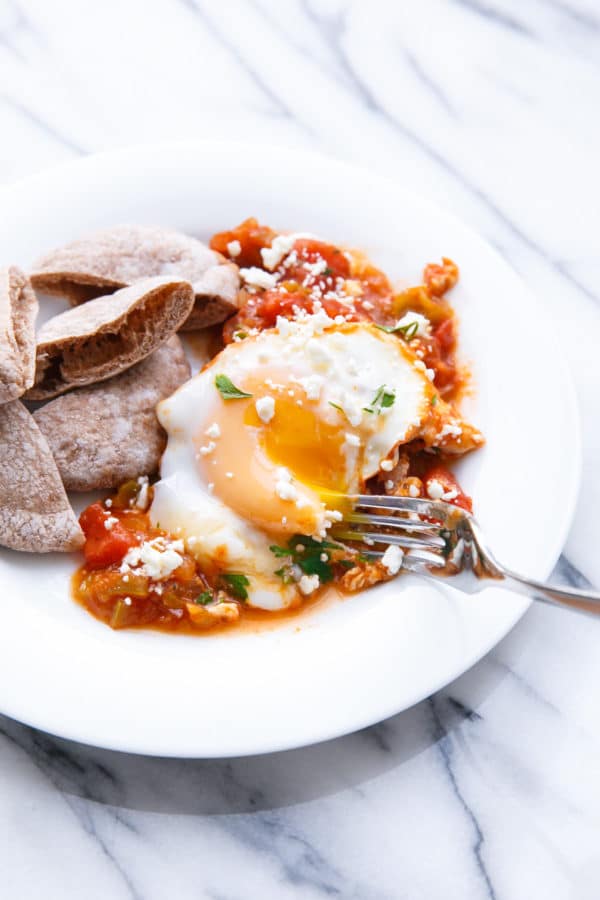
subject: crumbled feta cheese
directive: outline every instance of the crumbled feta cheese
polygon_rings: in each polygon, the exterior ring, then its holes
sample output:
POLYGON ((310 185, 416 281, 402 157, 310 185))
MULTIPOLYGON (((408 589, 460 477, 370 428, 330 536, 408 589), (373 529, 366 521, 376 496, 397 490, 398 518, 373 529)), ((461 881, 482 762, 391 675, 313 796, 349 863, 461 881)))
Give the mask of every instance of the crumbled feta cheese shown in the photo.
POLYGON ((282 500, 289 501, 296 501, 298 498, 298 493, 296 488, 291 482, 291 476, 288 470, 284 468, 279 468, 276 473, 277 479, 275 485, 275 492, 282 500))
POLYGON ((306 394, 307 399, 312 400, 318 400, 320 396, 321 391, 324 381, 323 377, 317 374, 298 379, 298 383, 300 383, 306 394))
POLYGON ((410 497, 415 498, 419 497, 420 493, 419 488, 414 484, 410 484, 408 488, 408 492, 410 497))
POLYGON ((425 371, 426 376, 429 380, 429 381, 433 382, 435 377, 435 372, 434 370, 430 368, 426 368, 425 371))
POLYGON ((442 485, 439 481, 434 479, 430 481, 427 487, 427 493, 430 498, 434 500, 441 500, 444 494, 444 489, 442 485))
POLYGON ((261 249, 261 254, 264 266, 271 271, 275 270, 280 263, 291 251, 296 240, 303 238, 312 238, 313 235, 306 233, 278 234, 273 240, 270 247, 261 249))
POLYGON ((298 493, 296 487, 291 483, 283 481, 277 481, 275 485, 275 491, 279 498, 285 501, 296 501, 298 498, 298 493))
POLYGON ((396 575, 401 569, 404 556, 404 551, 399 546, 389 544, 381 560, 382 563, 390 575, 396 575))
POLYGON ((411 328, 411 336, 418 336, 423 337, 431 334, 431 325, 429 320, 421 314, 408 311, 402 318, 397 321, 395 328, 408 328, 416 323, 417 327, 413 335, 413 331, 411 328))
POLYGON ((144 542, 139 546, 130 548, 124 558, 121 567, 121 573, 135 568, 136 573, 157 580, 165 579, 176 569, 180 566, 183 561, 179 551, 183 551, 183 542, 179 540, 171 542, 163 538, 159 537, 144 542))
POLYGON ((443 494, 441 499, 447 502, 451 501, 458 497, 458 491, 455 489, 451 489, 443 494))
POLYGON ((454 423, 446 423, 443 427, 438 437, 442 439, 447 436, 457 437, 462 434, 462 428, 458 425, 454 423))
POLYGON ((393 460, 385 459, 380 462, 380 469, 386 472, 391 472, 394 468, 394 464, 393 460))
POLYGON ((123 601, 126 606, 130 606, 132 605, 132 601, 131 597, 127 596, 125 596, 123 601))
POLYGON ((216 447, 216 443, 213 441, 209 441, 208 445, 201 446, 199 450, 200 455, 204 456, 208 456, 214 451, 216 447))
POLYGON ((374 309, 374 304, 368 300, 364 300, 362 304, 363 309, 369 311, 374 309))
POLYGON ((108 516, 104 521, 104 526, 106 530, 112 530, 113 526, 118 523, 118 519, 116 517, 112 516, 108 516))
POLYGON ((234 473, 229 471, 225 473, 225 477, 229 479, 233 479, 234 475, 234 473))
POLYGON ((385 486, 386 490, 391 491, 394 489, 395 484, 393 480, 388 480, 385 482, 385 486))
POLYGON ((414 368, 420 371, 425 372, 426 372, 426 366, 424 362, 420 359, 414 363, 414 368))
POLYGON ((257 267, 240 268, 240 275, 246 284, 260 288, 269 289, 274 287, 277 283, 277 279, 276 275, 267 272, 257 267))
POLYGON ((104 504, 109 510, 112 506, 113 502, 111 498, 107 498, 104 502, 104 504))
POLYGON ((205 432, 206 436, 210 438, 219 438, 221 434, 220 428, 217 422, 212 423, 205 432))
POLYGON ((309 595, 319 588, 320 584, 320 580, 318 574, 301 576, 298 586, 301 593, 306 596, 309 595))
POLYGON ((328 267, 327 261, 322 257, 313 263, 305 263, 304 268, 312 277, 316 277, 325 272, 328 267))
POLYGON ((227 244, 227 251, 230 257, 236 257, 240 255, 241 251, 241 243, 237 240, 233 240, 227 244))
POLYGON ((404 554, 401 548, 396 545, 388 545, 388 546, 381 560, 389 575, 395 575, 400 571, 402 564, 404 554))
POLYGON ((359 447, 361 442, 360 443, 360 438, 356 435, 352 433, 345 433, 345 443, 349 446, 355 447, 359 447))
POLYGON ((272 396, 267 395, 256 400, 255 404, 256 410, 260 420, 264 423, 267 424, 273 419, 275 410, 275 402, 272 396))

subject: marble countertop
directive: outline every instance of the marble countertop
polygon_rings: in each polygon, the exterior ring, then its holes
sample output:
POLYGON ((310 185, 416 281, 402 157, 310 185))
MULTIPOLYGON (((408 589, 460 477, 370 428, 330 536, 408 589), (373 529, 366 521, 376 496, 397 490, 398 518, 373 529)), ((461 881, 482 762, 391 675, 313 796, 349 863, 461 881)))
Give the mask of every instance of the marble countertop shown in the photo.
MULTIPOLYGON (((595 508, 600 504, 598 392, 600 388, 600 195, 597 164, 600 153, 600 8, 595 0, 426 0, 420 3, 328 0, 112 0, 91 4, 62 0, 0 0, 0 180, 9 181, 81 154, 143 141, 204 136, 266 141, 321 150, 409 180, 423 193, 451 208, 495 245, 540 296, 563 335, 577 387, 584 432, 583 487, 571 533, 555 574, 570 585, 600 584, 595 508)), ((270 756, 223 761, 158 760, 103 751, 58 740, 0 716, 0 883, 3 896, 127 900, 345 897, 373 900, 532 900, 596 900, 600 891, 600 712, 594 686, 600 683, 600 621, 537 605, 480 664, 434 697, 366 731, 314 747, 270 756)))

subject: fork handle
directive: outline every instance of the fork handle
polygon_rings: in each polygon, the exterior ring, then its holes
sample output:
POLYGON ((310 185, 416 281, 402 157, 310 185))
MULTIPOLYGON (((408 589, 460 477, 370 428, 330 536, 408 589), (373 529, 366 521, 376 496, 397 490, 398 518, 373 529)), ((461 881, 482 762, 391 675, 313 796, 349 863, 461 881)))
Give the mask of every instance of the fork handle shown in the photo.
POLYGON ((527 578, 508 570, 502 570, 506 586, 515 591, 528 596, 535 600, 543 602, 551 605, 571 608, 600 615, 600 592, 560 587, 546 584, 527 578))

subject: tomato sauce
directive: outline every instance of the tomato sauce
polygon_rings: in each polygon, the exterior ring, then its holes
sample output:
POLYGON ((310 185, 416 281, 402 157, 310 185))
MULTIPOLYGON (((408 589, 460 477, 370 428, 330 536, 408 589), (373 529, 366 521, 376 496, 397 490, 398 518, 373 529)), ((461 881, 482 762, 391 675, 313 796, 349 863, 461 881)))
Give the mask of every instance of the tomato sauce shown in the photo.
MULTIPOLYGON (((364 255, 356 251, 349 252, 326 242, 309 238, 298 238, 290 253, 276 271, 277 283, 274 288, 243 292, 243 305, 239 312, 225 323, 223 334, 225 343, 242 339, 250 333, 274 327, 278 316, 293 318, 300 310, 311 314, 321 307, 332 318, 342 315, 346 321, 367 321, 390 328, 407 312, 417 312, 427 317, 431 324, 431 335, 408 338, 399 334, 398 339, 407 341, 434 373, 434 384, 445 399, 451 401, 457 398, 465 383, 465 371, 458 366, 456 355, 457 333, 456 317, 444 295, 458 282, 459 270, 455 263, 444 256, 441 264, 428 263, 423 272, 423 284, 395 294, 386 275, 370 263, 364 255), (314 264, 321 264, 322 271, 314 278, 306 278, 314 264)), ((239 245, 239 253, 231 257, 242 267, 263 267, 261 250, 270 247, 277 233, 251 217, 232 230, 213 235, 210 246, 228 257, 231 244, 239 245)))

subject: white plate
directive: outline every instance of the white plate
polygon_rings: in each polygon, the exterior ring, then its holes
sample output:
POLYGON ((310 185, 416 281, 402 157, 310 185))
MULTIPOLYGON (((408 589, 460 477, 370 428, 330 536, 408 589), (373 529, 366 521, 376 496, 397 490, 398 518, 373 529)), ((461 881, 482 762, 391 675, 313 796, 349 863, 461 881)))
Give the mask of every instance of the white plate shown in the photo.
MULTIPOLYGON (((251 215, 278 228, 316 232, 327 239, 359 247, 393 277, 418 281, 423 264, 444 254, 458 262, 463 276, 452 298, 460 316, 463 357, 471 361, 477 390, 466 409, 489 439, 485 449, 462 462, 460 478, 475 499, 476 512, 500 560, 537 578, 547 576, 560 552, 571 518, 579 480, 579 430, 571 382, 563 357, 545 323, 546 312, 497 253, 465 226, 396 183, 329 159, 278 149, 207 142, 139 148, 83 159, 8 187, 1 194, 0 250, 3 261, 27 266, 39 253, 96 228, 122 222, 155 223, 176 227, 204 238, 251 215)), ((524 600, 496 588, 471 598, 426 581, 408 577, 332 605, 276 630, 201 639, 148 632, 112 632, 69 599, 68 580, 77 560, 68 556, 39 557, 3 551, 0 556, 0 711, 55 734, 114 749, 159 755, 214 756, 253 754, 304 745, 355 730, 409 707, 461 674, 504 636, 527 608, 524 600)))

